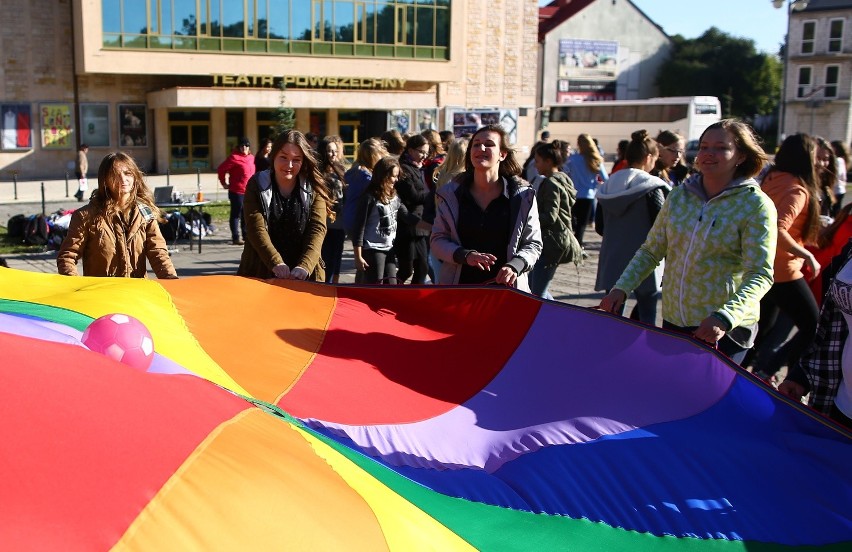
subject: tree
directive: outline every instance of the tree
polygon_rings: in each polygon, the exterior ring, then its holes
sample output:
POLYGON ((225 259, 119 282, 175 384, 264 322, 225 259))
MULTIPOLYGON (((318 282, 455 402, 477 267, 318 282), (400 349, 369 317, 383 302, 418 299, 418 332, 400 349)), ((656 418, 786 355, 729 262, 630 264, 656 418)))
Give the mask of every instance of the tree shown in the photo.
POLYGON ((275 112, 275 120, 274 135, 271 139, 275 139, 279 135, 295 127, 295 113, 293 109, 286 106, 286 85, 283 78, 279 82, 280 95, 279 106, 275 112))
POLYGON ((662 96, 683 96, 710 95, 720 97, 724 116, 734 116, 752 120, 755 116, 773 113, 777 109, 780 97, 782 65, 776 56, 757 52, 754 41, 750 39, 733 37, 712 26, 697 39, 686 39, 680 35, 672 36, 673 46, 671 56, 658 76, 657 81, 662 96))

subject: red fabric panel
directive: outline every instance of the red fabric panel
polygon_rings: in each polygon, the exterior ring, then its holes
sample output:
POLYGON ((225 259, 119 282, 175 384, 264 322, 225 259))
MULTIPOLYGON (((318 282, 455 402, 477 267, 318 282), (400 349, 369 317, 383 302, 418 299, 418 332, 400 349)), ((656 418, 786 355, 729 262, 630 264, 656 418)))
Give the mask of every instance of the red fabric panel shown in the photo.
POLYGON ((247 408, 248 404, 198 377, 146 374, 79 347, 0 333, 0 441, 0 542, 5 550, 106 550, 115 544, 140 511, 215 427, 247 408))
POLYGON ((407 287, 365 288, 342 286, 338 288, 338 304, 317 357, 295 386, 278 404, 296 416, 355 425, 412 422, 436 416, 464 402, 484 387, 500 370, 522 340, 537 314, 541 303, 518 292, 495 288, 417 288, 407 287))

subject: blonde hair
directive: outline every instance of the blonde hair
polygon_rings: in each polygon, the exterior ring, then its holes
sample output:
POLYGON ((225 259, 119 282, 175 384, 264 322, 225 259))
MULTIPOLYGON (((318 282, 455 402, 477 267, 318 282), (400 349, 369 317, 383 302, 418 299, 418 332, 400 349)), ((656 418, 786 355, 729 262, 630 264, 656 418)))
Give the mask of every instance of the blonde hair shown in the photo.
POLYGON ((599 172, 603 162, 603 159, 599 151, 597 146, 590 135, 585 133, 579 135, 577 142, 580 155, 585 159, 587 166, 592 173, 596 173, 599 172))
POLYGON ((449 144, 447 156, 436 172, 436 190, 450 182, 456 176, 465 170, 465 156, 468 144, 468 140, 464 138, 460 138, 449 144))

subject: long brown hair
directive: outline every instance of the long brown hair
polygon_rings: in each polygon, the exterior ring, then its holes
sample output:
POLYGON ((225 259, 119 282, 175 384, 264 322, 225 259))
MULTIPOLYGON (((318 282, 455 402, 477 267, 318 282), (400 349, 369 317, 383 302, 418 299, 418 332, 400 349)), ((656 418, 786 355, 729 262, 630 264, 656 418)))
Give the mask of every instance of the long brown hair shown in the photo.
POLYGON ((324 199, 326 203, 327 216, 333 221, 335 217, 333 207, 335 202, 331 197, 329 190, 321 173, 311 147, 304 134, 296 130, 288 130, 279 135, 274 142, 270 154, 270 158, 273 168, 271 172, 274 181, 275 178, 274 160, 286 144, 293 144, 301 150, 303 157, 302 165, 298 176, 305 178, 315 193, 324 199))
POLYGON ((812 245, 817 238, 820 230, 820 192, 816 167, 814 161, 817 148, 816 142, 808 135, 803 133, 798 133, 789 136, 783 141, 776 154, 774 164, 767 175, 767 177, 774 172, 783 172, 796 177, 803 185, 808 193, 807 216, 802 235, 803 242, 812 245))
POLYGON ((386 204, 390 202, 396 194, 394 186, 390 181, 394 167, 401 171, 399 161, 394 156, 388 156, 379 160, 374 167, 372 178, 368 186, 367 191, 375 197, 377 201, 386 204))
POLYGON ((461 177, 461 181, 466 184, 470 184, 473 180, 474 169, 471 156, 472 150, 470 146, 478 134, 486 132, 492 132, 497 133, 500 137, 500 152, 506 154, 505 158, 499 163, 499 176, 510 178, 520 175, 522 168, 516 159, 514 150, 510 145, 508 139, 508 133, 499 125, 490 124, 478 129, 470 138, 468 147, 465 156, 465 171, 461 177))
POLYGON ((153 194, 144 181, 144 175, 132 157, 123 152, 114 152, 106 155, 100 164, 98 171, 98 187, 92 195, 91 201, 94 206, 107 216, 110 217, 120 212, 128 212, 139 204, 147 206, 155 215, 160 215, 160 211, 156 206, 153 199, 153 194), (130 170, 134 179, 134 185, 127 203, 122 209, 119 203, 119 196, 113 191, 120 188, 122 177, 122 173, 125 168, 130 170))

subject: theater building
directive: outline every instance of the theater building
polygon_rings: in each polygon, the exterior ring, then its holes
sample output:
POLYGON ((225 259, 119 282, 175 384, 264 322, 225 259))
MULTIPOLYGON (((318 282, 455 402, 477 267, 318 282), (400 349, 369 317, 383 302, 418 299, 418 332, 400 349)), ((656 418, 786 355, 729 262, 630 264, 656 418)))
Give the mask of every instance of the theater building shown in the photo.
POLYGON ((117 148, 130 152, 148 172, 212 171, 225 158, 240 135, 249 137, 253 145, 270 134, 281 106, 294 109, 296 129, 321 135, 340 134, 350 155, 359 141, 392 128, 414 133, 426 128, 467 132, 489 122, 501 122, 519 143, 531 143, 535 132, 538 8, 537 0, 4 0, 0 5, 4 55, 0 75, 0 179, 15 171, 22 179, 52 177, 65 172, 79 142, 88 144, 92 161, 117 148))

